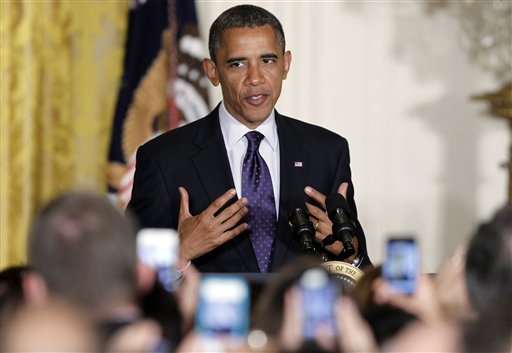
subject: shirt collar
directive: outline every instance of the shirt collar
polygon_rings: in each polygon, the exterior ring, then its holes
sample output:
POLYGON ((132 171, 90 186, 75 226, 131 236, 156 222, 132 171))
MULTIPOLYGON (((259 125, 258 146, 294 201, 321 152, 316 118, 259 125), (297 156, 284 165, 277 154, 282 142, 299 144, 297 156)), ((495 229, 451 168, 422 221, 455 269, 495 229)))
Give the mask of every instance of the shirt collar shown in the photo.
MULTIPOLYGON (((219 119, 222 132, 224 137, 227 150, 230 151, 236 143, 242 139, 247 132, 253 131, 238 121, 229 113, 225 107, 224 102, 222 102, 219 111, 219 119)), ((277 130, 275 120, 275 111, 274 108, 267 119, 254 130, 263 134, 274 152, 276 151, 278 142, 277 130)))

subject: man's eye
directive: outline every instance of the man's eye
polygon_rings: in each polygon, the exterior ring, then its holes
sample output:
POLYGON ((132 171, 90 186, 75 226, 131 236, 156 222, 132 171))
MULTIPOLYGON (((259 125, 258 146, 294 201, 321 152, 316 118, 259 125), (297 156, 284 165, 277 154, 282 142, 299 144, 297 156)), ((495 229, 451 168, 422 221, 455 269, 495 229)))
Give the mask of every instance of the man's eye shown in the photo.
POLYGON ((261 61, 265 64, 271 64, 277 61, 275 60, 277 59, 271 58, 266 58, 261 61))
POLYGON ((231 66, 229 67, 238 68, 243 66, 243 62, 233 62, 229 65, 231 66))

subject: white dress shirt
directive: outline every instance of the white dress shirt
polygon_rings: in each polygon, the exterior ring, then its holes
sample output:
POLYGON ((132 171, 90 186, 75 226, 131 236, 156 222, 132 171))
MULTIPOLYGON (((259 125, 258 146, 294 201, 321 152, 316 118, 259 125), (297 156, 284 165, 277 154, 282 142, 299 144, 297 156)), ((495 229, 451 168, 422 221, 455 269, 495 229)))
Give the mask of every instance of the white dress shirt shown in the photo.
MULTIPOLYGON (((241 181, 243 160, 247 149, 247 139, 244 135, 249 131, 253 131, 238 121, 228 113, 223 101, 219 110, 219 115, 220 125, 228 155, 231 171, 237 192, 238 198, 242 197, 241 193, 242 189, 241 181)), ((260 144, 259 151, 268 166, 271 176, 276 206, 276 215, 279 215, 279 192, 280 188, 279 159, 279 142, 275 120, 275 114, 273 109, 271 115, 259 126, 254 130, 263 134, 264 138, 260 144)))

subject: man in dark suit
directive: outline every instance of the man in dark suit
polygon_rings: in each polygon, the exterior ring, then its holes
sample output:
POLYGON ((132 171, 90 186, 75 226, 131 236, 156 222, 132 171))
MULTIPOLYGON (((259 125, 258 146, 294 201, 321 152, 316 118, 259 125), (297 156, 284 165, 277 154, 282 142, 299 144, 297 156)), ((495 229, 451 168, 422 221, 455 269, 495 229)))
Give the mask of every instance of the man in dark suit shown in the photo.
MULTIPOLYGON (((180 254, 183 259, 192 260, 199 270, 205 272, 273 272, 302 255, 302 245, 292 237, 287 215, 286 204, 290 196, 301 195, 308 198, 308 208, 316 230, 316 240, 320 241, 330 234, 332 225, 325 212, 325 195, 337 192, 345 195, 352 213, 356 218, 348 145, 344 138, 323 128, 281 115, 274 109, 290 67, 291 53, 285 50, 284 34, 280 22, 266 10, 252 5, 240 5, 228 9, 215 20, 210 30, 209 41, 210 59, 204 59, 203 66, 207 75, 214 86, 221 85, 223 101, 206 117, 166 133, 150 141, 138 149, 132 198, 128 207, 139 217, 141 227, 168 227, 178 229, 181 241, 180 254), (246 132, 257 131, 263 136, 257 153, 271 181, 268 187, 273 205, 270 210, 275 225, 270 227, 271 247, 267 262, 262 268, 251 232, 256 232, 259 224, 248 225, 260 206, 260 199, 247 192, 242 180, 246 167, 244 159, 249 139, 246 132)), ((345 260, 360 265, 371 264, 367 255, 364 234, 357 220, 357 232, 353 239, 357 254, 345 260)), ((343 248, 340 241, 325 247, 332 259, 337 259, 343 248)))

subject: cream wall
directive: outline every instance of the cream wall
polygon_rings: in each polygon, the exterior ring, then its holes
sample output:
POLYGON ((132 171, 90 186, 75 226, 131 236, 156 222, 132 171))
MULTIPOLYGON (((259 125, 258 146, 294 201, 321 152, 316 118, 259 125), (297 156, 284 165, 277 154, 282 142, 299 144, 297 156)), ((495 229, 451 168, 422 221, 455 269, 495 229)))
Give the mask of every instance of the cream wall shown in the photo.
MULTIPOLYGON (((273 12, 283 23, 288 48, 293 56, 291 71, 284 86, 278 109, 281 113, 326 127, 346 137, 351 147, 352 170, 360 221, 365 229, 370 253, 375 264, 381 262, 386 237, 397 232, 408 232, 417 236, 421 245, 425 272, 435 272, 442 258, 457 244, 465 240, 480 221, 488 218, 498 207, 506 202, 507 188, 507 172, 499 165, 507 160, 509 137, 506 121, 485 116, 486 103, 470 100, 470 96, 500 88, 500 82, 469 61, 468 56, 460 47, 458 21, 445 10, 426 12, 426 2, 286 1, 253 1, 273 12)), ((209 25, 224 9, 242 2, 197 0, 196 4, 202 33, 206 40, 209 25)), ((220 89, 211 89, 212 105, 221 100, 220 89)))

